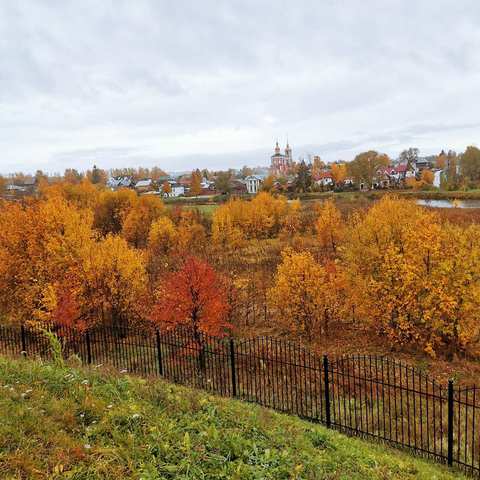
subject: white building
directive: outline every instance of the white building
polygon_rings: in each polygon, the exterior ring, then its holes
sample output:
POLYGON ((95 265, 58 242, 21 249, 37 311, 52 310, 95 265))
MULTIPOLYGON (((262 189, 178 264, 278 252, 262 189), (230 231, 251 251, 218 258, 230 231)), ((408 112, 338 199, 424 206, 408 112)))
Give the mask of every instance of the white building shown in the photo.
POLYGON ((255 194, 259 191, 264 180, 263 176, 257 175, 246 176, 245 180, 247 191, 250 194, 255 194))
POLYGON ((185 194, 185 188, 184 186, 179 184, 174 181, 167 181, 169 182, 171 191, 168 193, 163 193, 165 197, 177 197, 184 196, 185 194))

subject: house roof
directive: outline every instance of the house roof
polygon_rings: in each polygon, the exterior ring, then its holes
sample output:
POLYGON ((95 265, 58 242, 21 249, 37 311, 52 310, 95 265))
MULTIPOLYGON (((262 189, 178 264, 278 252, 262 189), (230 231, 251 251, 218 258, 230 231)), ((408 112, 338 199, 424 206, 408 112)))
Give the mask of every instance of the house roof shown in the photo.
POLYGON ((383 167, 378 170, 378 174, 393 175, 396 173, 397 173, 397 171, 394 167, 390 166, 386 167, 383 167))
POLYGON ((395 167, 395 171, 398 173, 404 173, 409 170, 409 168, 408 164, 400 164, 395 167))
POLYGON ((256 174, 258 175, 251 175, 246 177, 245 180, 245 181, 252 180, 256 180, 261 181, 265 180, 266 176, 267 175, 260 174, 256 174))
POLYGON ((318 179, 329 178, 333 178, 332 173, 328 171, 323 171, 321 172, 320 172, 315 176, 317 180, 318 179))
POLYGON ((108 180, 108 185, 112 187, 126 186, 130 186, 131 185, 133 181, 131 177, 125 176, 121 176, 119 177, 113 177, 108 180))
POLYGON ((146 180, 141 180, 136 183, 136 187, 147 187, 151 185, 152 184, 152 180, 150 179, 144 179, 146 180))

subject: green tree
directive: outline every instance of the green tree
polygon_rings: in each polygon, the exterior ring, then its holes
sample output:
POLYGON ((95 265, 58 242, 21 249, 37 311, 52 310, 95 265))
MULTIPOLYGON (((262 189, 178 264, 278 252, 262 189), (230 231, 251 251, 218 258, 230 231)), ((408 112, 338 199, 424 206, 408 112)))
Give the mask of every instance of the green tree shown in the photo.
POLYGON ((107 173, 103 170, 99 169, 96 165, 94 165, 92 171, 88 171, 87 173, 87 177, 88 177, 92 184, 105 184, 107 180, 107 173))
POLYGON ((230 193, 232 186, 231 184, 232 180, 232 173, 229 171, 222 171, 217 174, 217 177, 215 181, 215 189, 219 192, 225 194, 230 193))
POLYGON ((468 146, 466 150, 461 157, 460 163, 461 167, 461 171, 464 176, 472 183, 477 184, 480 180, 480 150, 476 147, 472 146, 468 146))
POLYGON ((304 160, 299 163, 297 174, 295 180, 295 187, 297 192, 305 192, 309 191, 312 185, 312 179, 311 166, 306 164, 304 160))
POLYGON ((363 183, 372 188, 374 179, 379 169, 383 166, 388 166, 390 162, 389 156, 382 154, 372 150, 358 154, 353 161, 347 164, 347 169, 348 175, 352 177, 357 185, 363 183))

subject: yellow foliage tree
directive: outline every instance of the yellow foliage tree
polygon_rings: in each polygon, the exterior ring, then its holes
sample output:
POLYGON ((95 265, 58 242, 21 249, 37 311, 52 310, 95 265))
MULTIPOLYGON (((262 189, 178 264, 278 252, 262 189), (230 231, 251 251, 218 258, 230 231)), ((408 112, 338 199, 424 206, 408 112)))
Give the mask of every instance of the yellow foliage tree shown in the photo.
POLYGON ((236 215, 237 206, 241 204, 239 200, 233 200, 219 207, 215 212, 213 216, 212 231, 212 239, 215 245, 216 245, 222 249, 234 249, 243 245, 245 240, 244 234, 240 225, 239 218, 240 215, 236 215))
POLYGON ((302 208, 301 201, 297 199, 292 201, 289 205, 288 212, 283 218, 282 231, 287 235, 291 237, 300 233, 302 226, 302 217, 301 219, 302 208))
POLYGON ((138 195, 131 189, 122 188, 115 192, 106 190, 99 195, 97 202, 94 208, 94 225, 103 235, 107 235, 108 233, 117 234, 121 232, 125 219, 134 206, 138 203, 138 195))
POLYGON ((202 190, 201 184, 202 180, 202 175, 201 173, 198 169, 193 172, 192 173, 191 179, 190 194, 193 196, 199 196, 202 190))
POLYGON ((414 202, 386 196, 377 203, 364 215, 356 215, 349 226, 346 244, 342 253, 342 261, 349 273, 352 291, 356 293, 361 313, 369 321, 392 340, 401 344, 407 343, 423 347, 429 354, 434 355, 442 348, 452 356, 466 349, 477 337, 480 331, 475 313, 480 306, 479 290, 480 286, 480 253, 478 236, 479 226, 473 226, 466 229, 441 223, 436 215, 418 206, 414 202))
POLYGON ((310 252, 295 252, 289 248, 282 252, 282 261, 276 272, 273 285, 268 294, 270 308, 284 327, 299 335, 311 340, 322 318, 322 302, 320 286, 324 276, 321 266, 316 263, 310 252))
POLYGON ((333 180, 336 186, 343 184, 347 176, 347 168, 346 164, 342 163, 333 163, 331 166, 331 174, 333 178, 333 180))
POLYGON ((148 241, 148 248, 152 255, 167 255, 174 249, 178 233, 174 223, 167 217, 160 217, 159 219, 153 222, 150 231, 148 241))
POLYGON ((83 315, 90 325, 96 323, 124 326, 130 324, 136 324, 142 321, 147 313, 146 288, 147 282, 144 258, 142 253, 130 247, 124 239, 118 236, 109 235, 89 248, 82 264, 81 279, 79 289, 79 301, 81 302, 83 315))
POLYGON ((319 243, 322 249, 336 253, 337 249, 344 239, 345 233, 345 225, 340 212, 336 207, 333 200, 327 200, 318 208, 318 217, 315 226, 319 243))
POLYGON ((57 195, 44 201, 37 202, 23 206, 6 203, 2 205, 0 216, 0 309, 5 317, 12 323, 41 322, 48 320, 48 310, 45 304, 51 304, 52 294, 60 284, 74 282, 85 251, 94 241, 91 212, 79 211, 57 195))
POLYGON ((212 235, 214 242, 218 245, 223 245, 238 246, 243 242, 244 238, 267 238, 278 234, 285 224, 285 220, 288 214, 293 210, 298 209, 298 202, 289 207, 286 197, 280 196, 274 196, 266 192, 260 192, 250 201, 245 201, 234 199, 220 206, 215 212, 213 216, 212 229, 212 235))
POLYGON ((152 223, 166 213, 165 207, 161 199, 151 195, 142 196, 132 209, 131 208, 123 223, 122 235, 130 244, 137 248, 145 248, 152 223))
POLYGON ((430 170, 426 170, 428 169, 424 170, 423 170, 421 175, 421 179, 424 183, 425 184, 432 185, 434 181, 434 173, 430 170))
POLYGON ((56 197, 60 197, 77 207, 83 209, 93 209, 95 206, 102 187, 101 186, 92 184, 88 179, 84 178, 78 183, 60 182, 53 184, 43 183, 39 188, 40 195, 46 199, 56 197))

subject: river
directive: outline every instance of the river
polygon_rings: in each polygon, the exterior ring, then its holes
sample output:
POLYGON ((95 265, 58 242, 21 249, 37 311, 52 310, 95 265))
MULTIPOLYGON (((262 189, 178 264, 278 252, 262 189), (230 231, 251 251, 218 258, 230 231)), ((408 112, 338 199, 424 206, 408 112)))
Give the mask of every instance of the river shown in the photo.
POLYGON ((480 200, 474 199, 467 199, 463 200, 455 199, 451 200, 447 199, 418 199, 416 202, 418 205, 435 208, 480 208, 480 200))

